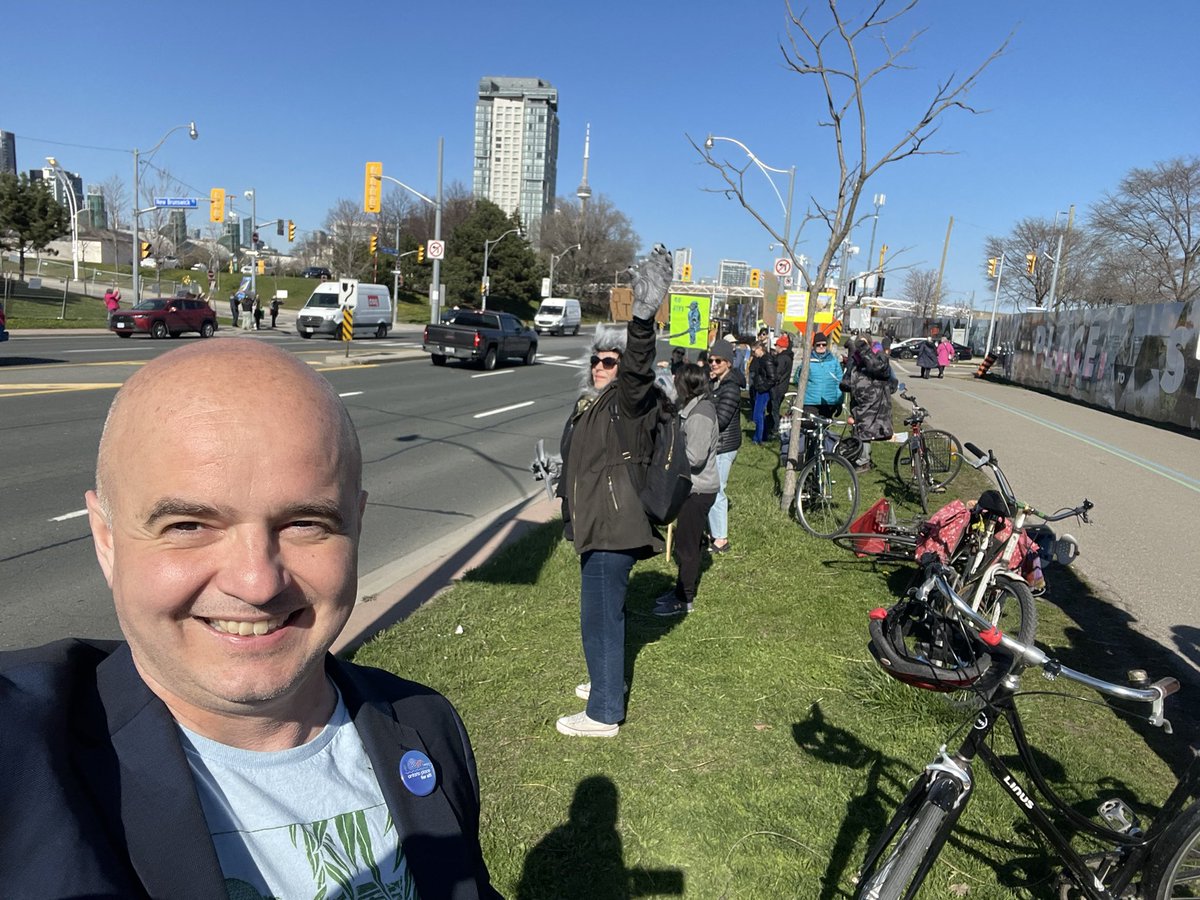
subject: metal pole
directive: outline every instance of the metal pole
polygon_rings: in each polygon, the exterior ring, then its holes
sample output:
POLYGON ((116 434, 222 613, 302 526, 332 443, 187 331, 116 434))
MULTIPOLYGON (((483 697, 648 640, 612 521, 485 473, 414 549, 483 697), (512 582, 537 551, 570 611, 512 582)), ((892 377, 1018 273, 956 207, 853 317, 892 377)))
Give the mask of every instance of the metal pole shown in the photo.
POLYGON ((549 272, 547 297, 553 297, 553 282, 555 265, 558 257, 552 253, 551 258, 549 272))
POLYGON ((1057 240, 1057 244, 1052 275, 1047 304, 1047 309, 1052 309, 1055 302, 1056 288, 1063 243, 1063 234, 1059 233, 1057 240))
POLYGON ((135 147, 132 152, 134 165, 133 195, 132 236, 131 261, 131 279, 132 305, 136 305, 139 299, 140 281, 140 264, 139 251, 140 247, 139 230, 139 150, 135 147))
MULTIPOLYGON (((867 259, 869 264, 873 265, 871 261, 874 259, 874 250, 879 213, 879 209, 886 203, 886 195, 882 194, 875 194, 873 199, 875 210, 870 242, 868 255, 867 259)), ((877 287, 877 282, 873 287, 877 287)), ((859 297, 863 296, 860 292, 859 297)), ((874 265, 872 271, 875 271, 874 265)))
POLYGON ((251 232, 251 294, 256 297, 257 296, 256 283, 258 256, 258 249, 255 237, 258 227, 256 211, 256 190, 252 188, 250 191, 252 205, 251 232))
MULTIPOLYGON (((438 146, 438 179, 437 200, 435 211, 435 230, 434 237, 435 241, 441 241, 443 194, 442 188, 443 176, 443 150, 444 138, 439 137, 438 146)), ((432 283, 430 288, 431 304, 431 323, 436 323, 440 320, 441 294, 440 271, 441 259, 434 259, 432 269, 432 283)))
POLYGON ((942 280, 947 252, 954 219, 952 215, 949 220, 939 271, 933 299, 933 308, 930 314, 930 319, 936 315, 937 307, 940 301, 942 280))
MULTIPOLYGON (((789 170, 789 180, 788 197, 785 209, 785 226, 784 231, 785 249, 793 265, 793 273, 796 272, 796 261, 791 242, 791 224, 793 204, 795 175, 796 168, 793 164, 789 170)), ((783 327, 783 312, 777 308, 776 317, 776 333, 782 333, 783 327)))
POLYGON ((984 357, 988 356, 991 350, 996 318, 1001 282, 1006 255, 1002 252, 999 261, 996 282, 996 286, 992 311, 987 337, 984 357))
POLYGON ((481 295, 482 293, 482 309, 486 311, 489 290, 488 279, 488 267, 490 248, 492 242, 485 238, 485 251, 483 267, 483 277, 481 295))
POLYGON ((394 282, 392 304, 392 319, 391 328, 395 330, 397 323, 398 285, 400 266, 399 243, 400 229, 399 218, 397 218, 395 234, 395 247, 396 253, 394 265, 394 282))

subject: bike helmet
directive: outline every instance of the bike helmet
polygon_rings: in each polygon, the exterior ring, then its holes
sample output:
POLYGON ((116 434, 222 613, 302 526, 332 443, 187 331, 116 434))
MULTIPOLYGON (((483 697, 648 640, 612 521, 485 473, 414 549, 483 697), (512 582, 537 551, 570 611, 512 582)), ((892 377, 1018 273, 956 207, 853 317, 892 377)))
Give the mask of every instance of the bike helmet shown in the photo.
MULTIPOLYGON (((970 689, 992 666, 992 656, 980 648, 961 621, 944 616, 925 603, 912 599, 907 599, 886 610, 879 608, 869 612, 870 652, 886 673, 911 686, 942 692, 970 689)), ((985 643, 999 643, 999 633, 991 629, 977 636, 985 643)))

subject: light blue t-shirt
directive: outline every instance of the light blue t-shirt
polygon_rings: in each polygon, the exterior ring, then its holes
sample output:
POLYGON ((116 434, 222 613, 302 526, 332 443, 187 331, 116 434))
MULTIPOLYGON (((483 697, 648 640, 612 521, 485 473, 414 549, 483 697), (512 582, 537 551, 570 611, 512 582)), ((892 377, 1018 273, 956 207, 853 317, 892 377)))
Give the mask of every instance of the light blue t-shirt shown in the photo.
POLYGON ((231 900, 309 900, 313 898, 362 897, 417 900, 415 883, 407 868, 396 829, 363 746, 339 693, 331 720, 315 739, 293 749, 263 752, 236 748, 215 742, 180 726, 182 742, 231 900))

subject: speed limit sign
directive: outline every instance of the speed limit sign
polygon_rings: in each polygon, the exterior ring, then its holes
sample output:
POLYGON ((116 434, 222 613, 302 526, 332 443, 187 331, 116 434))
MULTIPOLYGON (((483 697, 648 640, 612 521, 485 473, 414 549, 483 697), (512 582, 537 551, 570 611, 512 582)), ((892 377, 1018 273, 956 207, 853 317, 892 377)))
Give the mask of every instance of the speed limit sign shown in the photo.
POLYGON ((777 258, 774 264, 774 271, 777 276, 781 278, 787 277, 791 274, 793 267, 791 258, 777 258))

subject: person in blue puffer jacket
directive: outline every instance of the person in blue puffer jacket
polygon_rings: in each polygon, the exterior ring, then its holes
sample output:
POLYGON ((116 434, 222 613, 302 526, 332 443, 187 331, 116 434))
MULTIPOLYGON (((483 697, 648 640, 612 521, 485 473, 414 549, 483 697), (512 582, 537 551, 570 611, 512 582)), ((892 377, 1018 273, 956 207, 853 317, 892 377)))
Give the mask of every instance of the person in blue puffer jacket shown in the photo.
MULTIPOLYGON (((843 406, 843 391, 840 385, 843 377, 843 368, 836 355, 830 350, 828 336, 819 332, 814 335, 812 350, 809 360, 807 385, 804 392, 803 411, 833 419, 841 413, 843 406)), ((795 385, 799 384, 800 370, 796 370, 795 385)))

